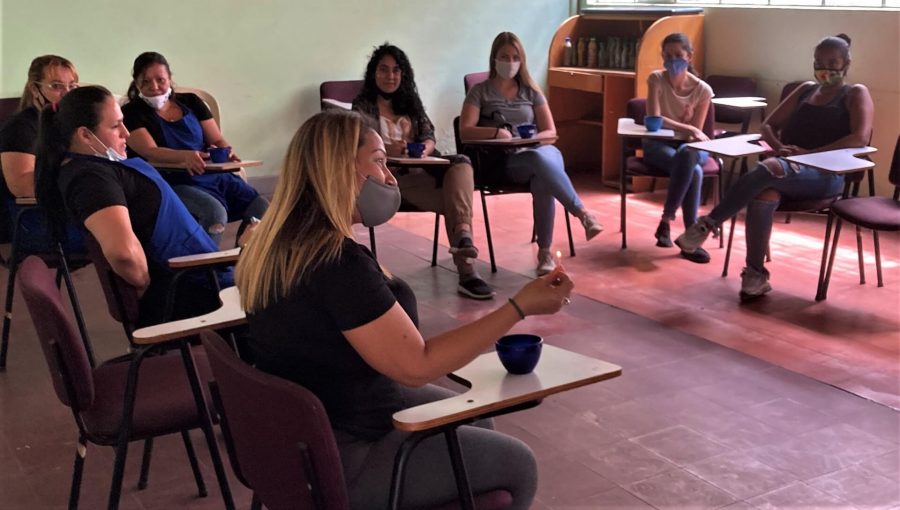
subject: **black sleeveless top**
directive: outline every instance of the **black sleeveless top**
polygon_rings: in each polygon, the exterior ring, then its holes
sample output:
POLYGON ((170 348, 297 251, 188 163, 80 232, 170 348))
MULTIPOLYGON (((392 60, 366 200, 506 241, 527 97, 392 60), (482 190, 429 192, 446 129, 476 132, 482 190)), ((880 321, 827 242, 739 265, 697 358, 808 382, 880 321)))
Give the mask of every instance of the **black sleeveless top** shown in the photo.
POLYGON ((811 150, 822 147, 850 134, 851 130, 850 121, 850 113, 846 105, 846 99, 851 85, 844 85, 831 101, 823 105, 814 105, 807 102, 810 96, 819 87, 811 87, 801 95, 797 106, 786 126, 782 131, 782 143, 799 146, 804 149, 811 150))

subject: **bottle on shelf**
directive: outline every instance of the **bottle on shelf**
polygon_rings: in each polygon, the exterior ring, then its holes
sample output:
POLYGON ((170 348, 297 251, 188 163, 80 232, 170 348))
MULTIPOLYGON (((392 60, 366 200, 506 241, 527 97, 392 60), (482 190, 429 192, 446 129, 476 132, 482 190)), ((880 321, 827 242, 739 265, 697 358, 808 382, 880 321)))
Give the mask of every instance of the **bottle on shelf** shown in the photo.
POLYGON ((574 64, 574 50, 572 41, 570 36, 566 36, 564 44, 564 60, 563 65, 566 67, 572 67, 574 64))
POLYGON ((607 58, 608 51, 606 43, 602 41, 598 43, 598 68, 605 68, 609 67, 607 58))
POLYGON ((597 38, 591 37, 588 44, 588 59, 587 66, 590 68, 598 68, 598 47, 596 39, 597 38))
POLYGON ((580 37, 578 41, 576 49, 577 57, 577 67, 586 67, 587 63, 587 45, 586 38, 580 37))
POLYGON ((619 37, 611 37, 610 40, 608 52, 609 52, 609 57, 608 61, 609 67, 614 69, 619 68, 619 37))

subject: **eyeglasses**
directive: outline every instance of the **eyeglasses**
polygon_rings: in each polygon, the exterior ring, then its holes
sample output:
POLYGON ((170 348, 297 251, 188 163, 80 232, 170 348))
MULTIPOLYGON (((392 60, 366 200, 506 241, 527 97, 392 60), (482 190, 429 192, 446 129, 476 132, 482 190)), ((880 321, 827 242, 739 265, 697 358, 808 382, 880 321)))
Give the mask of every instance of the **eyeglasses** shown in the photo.
POLYGON ((37 82, 37 84, 45 86, 54 91, 61 92, 66 91, 70 91, 79 87, 81 85, 76 82, 68 83, 68 84, 60 82, 53 82, 47 83, 37 82))

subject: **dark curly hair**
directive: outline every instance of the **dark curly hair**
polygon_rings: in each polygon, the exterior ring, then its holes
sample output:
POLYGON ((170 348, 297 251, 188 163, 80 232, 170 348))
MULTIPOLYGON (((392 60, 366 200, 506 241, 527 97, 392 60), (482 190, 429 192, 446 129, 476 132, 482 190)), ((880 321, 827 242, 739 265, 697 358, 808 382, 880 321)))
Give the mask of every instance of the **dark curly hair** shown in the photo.
POLYGON ((407 56, 400 48, 386 42, 374 50, 366 67, 363 89, 359 95, 374 103, 377 98, 379 90, 375 81, 375 75, 378 65, 382 58, 389 55, 394 58, 401 70, 401 79, 399 87, 390 100, 395 115, 407 115, 413 118, 421 118, 425 116, 424 107, 419 96, 414 77, 414 72, 407 56))

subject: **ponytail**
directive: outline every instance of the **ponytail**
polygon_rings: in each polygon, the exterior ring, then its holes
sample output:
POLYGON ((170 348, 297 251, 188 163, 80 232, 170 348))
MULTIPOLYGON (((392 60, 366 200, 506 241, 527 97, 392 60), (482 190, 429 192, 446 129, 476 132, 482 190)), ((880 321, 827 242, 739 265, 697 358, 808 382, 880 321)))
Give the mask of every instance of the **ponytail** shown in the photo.
POLYGON ((37 201, 47 211, 54 232, 59 235, 65 227, 66 221, 65 208, 58 184, 61 163, 65 158, 75 132, 78 128, 83 126, 93 130, 100 122, 99 111, 103 102, 113 95, 105 88, 100 86, 79 87, 66 94, 58 104, 45 106, 41 113, 35 165, 35 188, 37 201))

